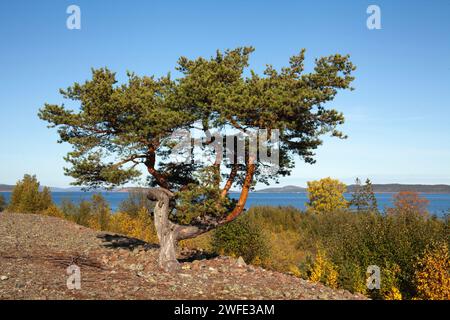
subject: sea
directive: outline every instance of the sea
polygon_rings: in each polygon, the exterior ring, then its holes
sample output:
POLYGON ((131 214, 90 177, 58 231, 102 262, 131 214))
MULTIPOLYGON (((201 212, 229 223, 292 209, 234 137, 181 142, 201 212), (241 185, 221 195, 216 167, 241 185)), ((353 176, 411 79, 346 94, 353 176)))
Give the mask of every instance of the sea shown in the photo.
MULTIPOLYGON (((246 205, 247 209, 253 206, 291 206, 300 209, 305 209, 305 205, 308 200, 306 193, 250 193, 246 205)), ((450 212, 450 194, 420 194, 429 200, 428 211, 436 216, 441 217, 450 212)), ((74 203, 78 203, 84 200, 89 200, 95 192, 52 192, 53 201, 58 205, 65 199, 70 200, 74 203)), ((121 202, 129 197, 127 192, 100 192, 108 202, 113 211, 117 211, 121 202)), ((388 208, 393 206, 393 193, 375 193, 377 199, 379 210, 383 212, 388 208)), ((8 202, 12 192, 0 192, 8 202)), ((231 198, 239 198, 239 193, 230 193, 231 198)), ((351 194, 349 193, 344 195, 349 201, 351 198, 351 194)))

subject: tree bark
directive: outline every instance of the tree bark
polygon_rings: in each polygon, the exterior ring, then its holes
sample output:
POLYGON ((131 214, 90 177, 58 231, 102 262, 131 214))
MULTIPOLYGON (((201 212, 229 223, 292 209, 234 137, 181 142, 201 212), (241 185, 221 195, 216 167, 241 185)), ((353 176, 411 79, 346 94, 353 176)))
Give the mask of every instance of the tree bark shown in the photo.
POLYGON ((250 157, 247 164, 246 175, 244 181, 239 199, 235 207, 231 213, 225 218, 225 222, 230 222, 237 218, 244 210, 245 204, 247 200, 250 189, 252 185, 254 175, 256 170, 256 166, 253 162, 254 158, 250 157))
POLYGON ((180 268, 176 256, 176 249, 178 241, 181 240, 193 238, 234 220, 244 211, 244 208, 255 172, 256 166, 249 160, 245 179, 240 197, 236 206, 232 212, 224 218, 212 223, 211 222, 200 225, 179 225, 174 223, 169 220, 169 216, 171 209, 171 199, 175 196, 171 191, 162 187, 150 189, 147 196, 149 200, 156 201, 154 212, 154 221, 160 245, 160 250, 158 262, 159 266, 167 272, 175 272, 180 268))
POLYGON ((173 224, 169 219, 170 207, 170 199, 174 196, 169 190, 161 188, 157 189, 152 189, 149 191, 148 198, 153 201, 156 201, 154 212, 154 222, 160 245, 160 249, 158 263, 161 268, 167 272, 173 272, 179 269, 179 264, 176 257, 176 247, 178 239, 177 232, 177 225, 173 224))

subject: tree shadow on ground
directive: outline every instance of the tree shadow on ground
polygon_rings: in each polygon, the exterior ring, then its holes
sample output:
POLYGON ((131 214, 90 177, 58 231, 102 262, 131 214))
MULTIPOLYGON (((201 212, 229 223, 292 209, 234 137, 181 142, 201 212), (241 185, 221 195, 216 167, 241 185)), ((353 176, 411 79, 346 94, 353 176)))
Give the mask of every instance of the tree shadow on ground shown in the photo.
POLYGON ((178 260, 181 263, 192 262, 196 260, 208 260, 213 259, 219 256, 217 253, 208 252, 193 250, 188 252, 183 252, 178 260))
MULTIPOLYGON (((120 248, 127 249, 131 251, 136 248, 153 249, 159 249, 159 244, 149 243, 139 239, 119 234, 102 233, 97 235, 97 238, 102 239, 104 247, 115 249, 120 248)), ((213 259, 219 256, 217 253, 207 252, 200 250, 182 250, 179 257, 178 262, 183 263, 192 262, 196 260, 208 260, 213 259)))
POLYGON ((159 245, 157 244, 148 243, 139 239, 125 236, 124 235, 116 234, 100 233, 102 234, 97 235, 97 238, 102 239, 104 247, 111 248, 120 248, 132 250, 139 247, 146 249, 152 249, 159 248, 159 245))

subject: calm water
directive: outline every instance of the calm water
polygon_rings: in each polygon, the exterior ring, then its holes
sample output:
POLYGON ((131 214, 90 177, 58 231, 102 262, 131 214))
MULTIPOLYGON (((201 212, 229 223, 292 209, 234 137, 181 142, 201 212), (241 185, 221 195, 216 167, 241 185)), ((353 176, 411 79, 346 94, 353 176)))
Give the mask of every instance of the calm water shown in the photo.
MULTIPOLYGON (((258 205, 283 206, 292 206, 303 210, 307 201, 307 193, 250 193, 246 206, 247 208, 258 205)), ((423 194, 422 196, 427 198, 430 202, 428 208, 431 213, 441 216, 450 209, 450 194, 423 194)), ((83 200, 89 200, 93 193, 91 192, 53 192, 52 195, 54 202, 59 205, 63 199, 68 199, 76 203, 78 203, 83 200)), ((109 203, 113 211, 117 210, 121 202, 128 197, 128 193, 101 193, 109 203)), ((393 206, 392 199, 393 194, 381 193, 376 194, 380 211, 393 206)), ((0 192, 9 202, 11 192, 0 192)), ((231 194, 232 198, 237 198, 239 194, 231 194)), ((346 194, 347 199, 351 198, 351 194, 346 194)))

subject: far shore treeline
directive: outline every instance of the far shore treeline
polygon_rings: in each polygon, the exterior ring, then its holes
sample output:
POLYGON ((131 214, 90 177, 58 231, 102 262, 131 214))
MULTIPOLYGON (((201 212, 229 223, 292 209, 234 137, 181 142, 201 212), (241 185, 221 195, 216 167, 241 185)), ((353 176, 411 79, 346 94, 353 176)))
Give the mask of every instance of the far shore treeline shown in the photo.
MULTIPOLYGON (((450 299, 449 219, 447 214, 441 218, 428 214, 427 200, 415 191, 400 192, 394 195, 394 207, 382 212, 378 210, 373 187, 368 179, 363 185, 358 179, 350 202, 343 197, 348 188, 340 181, 330 178, 320 180, 309 182, 307 187, 309 201, 304 211, 291 207, 279 207, 263 206, 253 207, 233 222, 193 239, 181 241, 179 246, 202 252, 242 257, 247 263, 286 273, 335 288, 340 288, 364 294, 375 299, 450 299), (369 265, 379 266, 381 271, 381 289, 369 290, 366 285, 367 269, 369 265)), ((113 214, 106 200, 99 194, 94 194, 91 199, 76 204, 67 199, 59 207, 53 203, 50 188, 41 188, 35 176, 26 175, 14 187, 8 204, 0 197, 0 210, 11 214, 20 213, 40 214, 68 220, 92 229, 123 234, 152 243, 157 243, 157 237, 153 221, 153 204, 146 199, 146 194, 137 188, 120 204, 118 212, 113 214)))

